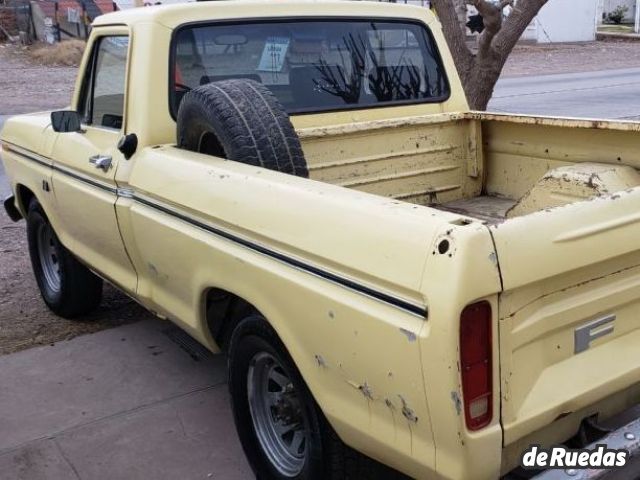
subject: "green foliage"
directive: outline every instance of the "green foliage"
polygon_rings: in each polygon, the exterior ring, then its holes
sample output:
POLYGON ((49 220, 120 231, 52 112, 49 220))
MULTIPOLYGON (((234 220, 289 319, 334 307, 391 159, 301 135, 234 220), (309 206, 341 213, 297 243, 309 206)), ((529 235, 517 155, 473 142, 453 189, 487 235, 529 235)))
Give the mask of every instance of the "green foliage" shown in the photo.
POLYGON ((621 24, 625 17, 629 9, 627 6, 621 5, 617 7, 612 11, 607 14, 607 20, 612 23, 617 24, 621 24))

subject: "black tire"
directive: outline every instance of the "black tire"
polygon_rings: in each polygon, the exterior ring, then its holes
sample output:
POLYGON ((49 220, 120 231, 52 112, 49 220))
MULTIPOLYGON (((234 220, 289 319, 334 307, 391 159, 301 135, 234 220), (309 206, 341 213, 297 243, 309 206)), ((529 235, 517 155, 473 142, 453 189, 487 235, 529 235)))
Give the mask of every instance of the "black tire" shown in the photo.
POLYGON ((34 274, 43 299, 49 308, 56 314, 64 318, 73 319, 91 312, 99 305, 102 294, 103 281, 77 260, 60 242, 38 201, 34 197, 29 206, 26 222, 29 251, 34 274))
POLYGON ((299 139, 285 110, 270 90, 259 83, 249 79, 235 79, 210 83, 191 90, 182 99, 177 118, 177 139, 179 147, 192 151, 203 153, 302 177, 308 177, 308 170, 299 139))
POLYGON ((406 479, 407 477, 381 464, 350 448, 341 441, 331 427, 318 406, 286 349, 274 331, 264 319, 255 313, 240 322, 232 334, 229 350, 229 386, 235 423, 244 451, 254 472, 259 480, 321 480, 355 479, 372 480, 406 479), (257 433, 249 395, 250 368, 255 368, 256 359, 265 354, 274 358, 290 381, 304 419, 306 444, 303 465, 299 472, 283 473, 272 461, 257 433))

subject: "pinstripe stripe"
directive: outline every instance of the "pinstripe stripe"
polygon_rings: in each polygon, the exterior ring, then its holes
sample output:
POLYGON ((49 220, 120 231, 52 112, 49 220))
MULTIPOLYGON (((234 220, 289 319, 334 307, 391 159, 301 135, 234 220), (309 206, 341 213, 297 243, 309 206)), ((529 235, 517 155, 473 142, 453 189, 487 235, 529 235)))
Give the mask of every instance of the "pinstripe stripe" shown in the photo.
POLYGON ((307 263, 295 258, 225 230, 193 217, 172 207, 165 206, 153 199, 138 194, 134 191, 129 189, 117 189, 109 185, 103 184, 76 173, 67 168, 50 164, 51 160, 36 153, 16 146, 10 145, 7 150, 17 155, 70 177, 86 184, 110 193, 117 197, 129 198, 137 203, 177 219, 216 236, 232 242, 294 268, 326 280, 360 294, 387 304, 425 319, 429 316, 426 305, 419 305, 373 288, 337 274, 307 263))

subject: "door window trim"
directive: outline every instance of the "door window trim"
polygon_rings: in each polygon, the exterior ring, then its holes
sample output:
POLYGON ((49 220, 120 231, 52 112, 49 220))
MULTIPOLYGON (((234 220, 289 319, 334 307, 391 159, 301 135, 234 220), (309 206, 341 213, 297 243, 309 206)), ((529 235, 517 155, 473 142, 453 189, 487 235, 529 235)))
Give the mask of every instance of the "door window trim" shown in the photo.
POLYGON ((97 128, 109 131, 118 132, 125 132, 127 107, 127 97, 129 78, 129 60, 131 56, 131 52, 132 36, 130 32, 122 30, 117 32, 102 32, 94 38, 91 44, 91 52, 84 69, 80 92, 76 104, 76 109, 81 115, 81 122, 83 126, 91 128, 97 128), (95 89, 95 73, 99 51, 103 38, 126 37, 128 40, 125 70, 124 93, 122 113, 123 116, 121 128, 117 129, 101 125, 97 125, 93 123, 93 93, 95 89), (87 101, 89 95, 90 104, 87 108, 87 101), (86 111, 89 108, 89 116, 86 111))

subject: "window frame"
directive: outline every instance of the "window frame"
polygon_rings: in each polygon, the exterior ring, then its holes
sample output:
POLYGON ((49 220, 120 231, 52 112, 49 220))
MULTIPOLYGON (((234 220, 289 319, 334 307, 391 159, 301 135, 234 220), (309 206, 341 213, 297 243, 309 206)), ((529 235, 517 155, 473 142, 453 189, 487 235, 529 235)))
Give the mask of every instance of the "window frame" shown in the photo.
POLYGON ((446 94, 439 97, 413 99, 409 100, 394 100, 365 105, 358 104, 312 109, 304 108, 287 111, 291 115, 308 115, 359 110, 364 110, 426 104, 440 104, 449 100, 452 95, 448 72, 443 61, 441 52, 429 25, 424 22, 414 18, 395 17, 391 18, 383 17, 369 17, 355 16, 351 17, 337 16, 306 16, 302 17, 271 17, 247 18, 239 20, 209 20, 188 22, 180 25, 173 30, 171 35, 169 57, 168 95, 170 116, 175 122, 177 118, 177 109, 175 103, 175 72, 177 45, 177 37, 184 29, 220 26, 230 26, 248 24, 284 23, 341 22, 357 22, 410 24, 420 27, 435 49, 434 59, 442 69, 446 90, 446 94))
POLYGON ((131 42, 131 35, 128 33, 106 33, 100 34, 92 43, 90 56, 87 62, 84 73, 79 96, 77 102, 76 109, 81 115, 81 123, 86 126, 103 129, 110 131, 123 131, 125 126, 126 104, 126 100, 131 42), (94 124, 93 113, 97 62, 100 48, 102 41, 106 38, 113 38, 115 37, 124 37, 128 39, 125 66, 125 76, 123 88, 122 123, 122 128, 115 128, 94 124), (87 103, 88 97, 90 101, 88 106, 87 103), (88 116, 86 111, 88 108, 88 116))

